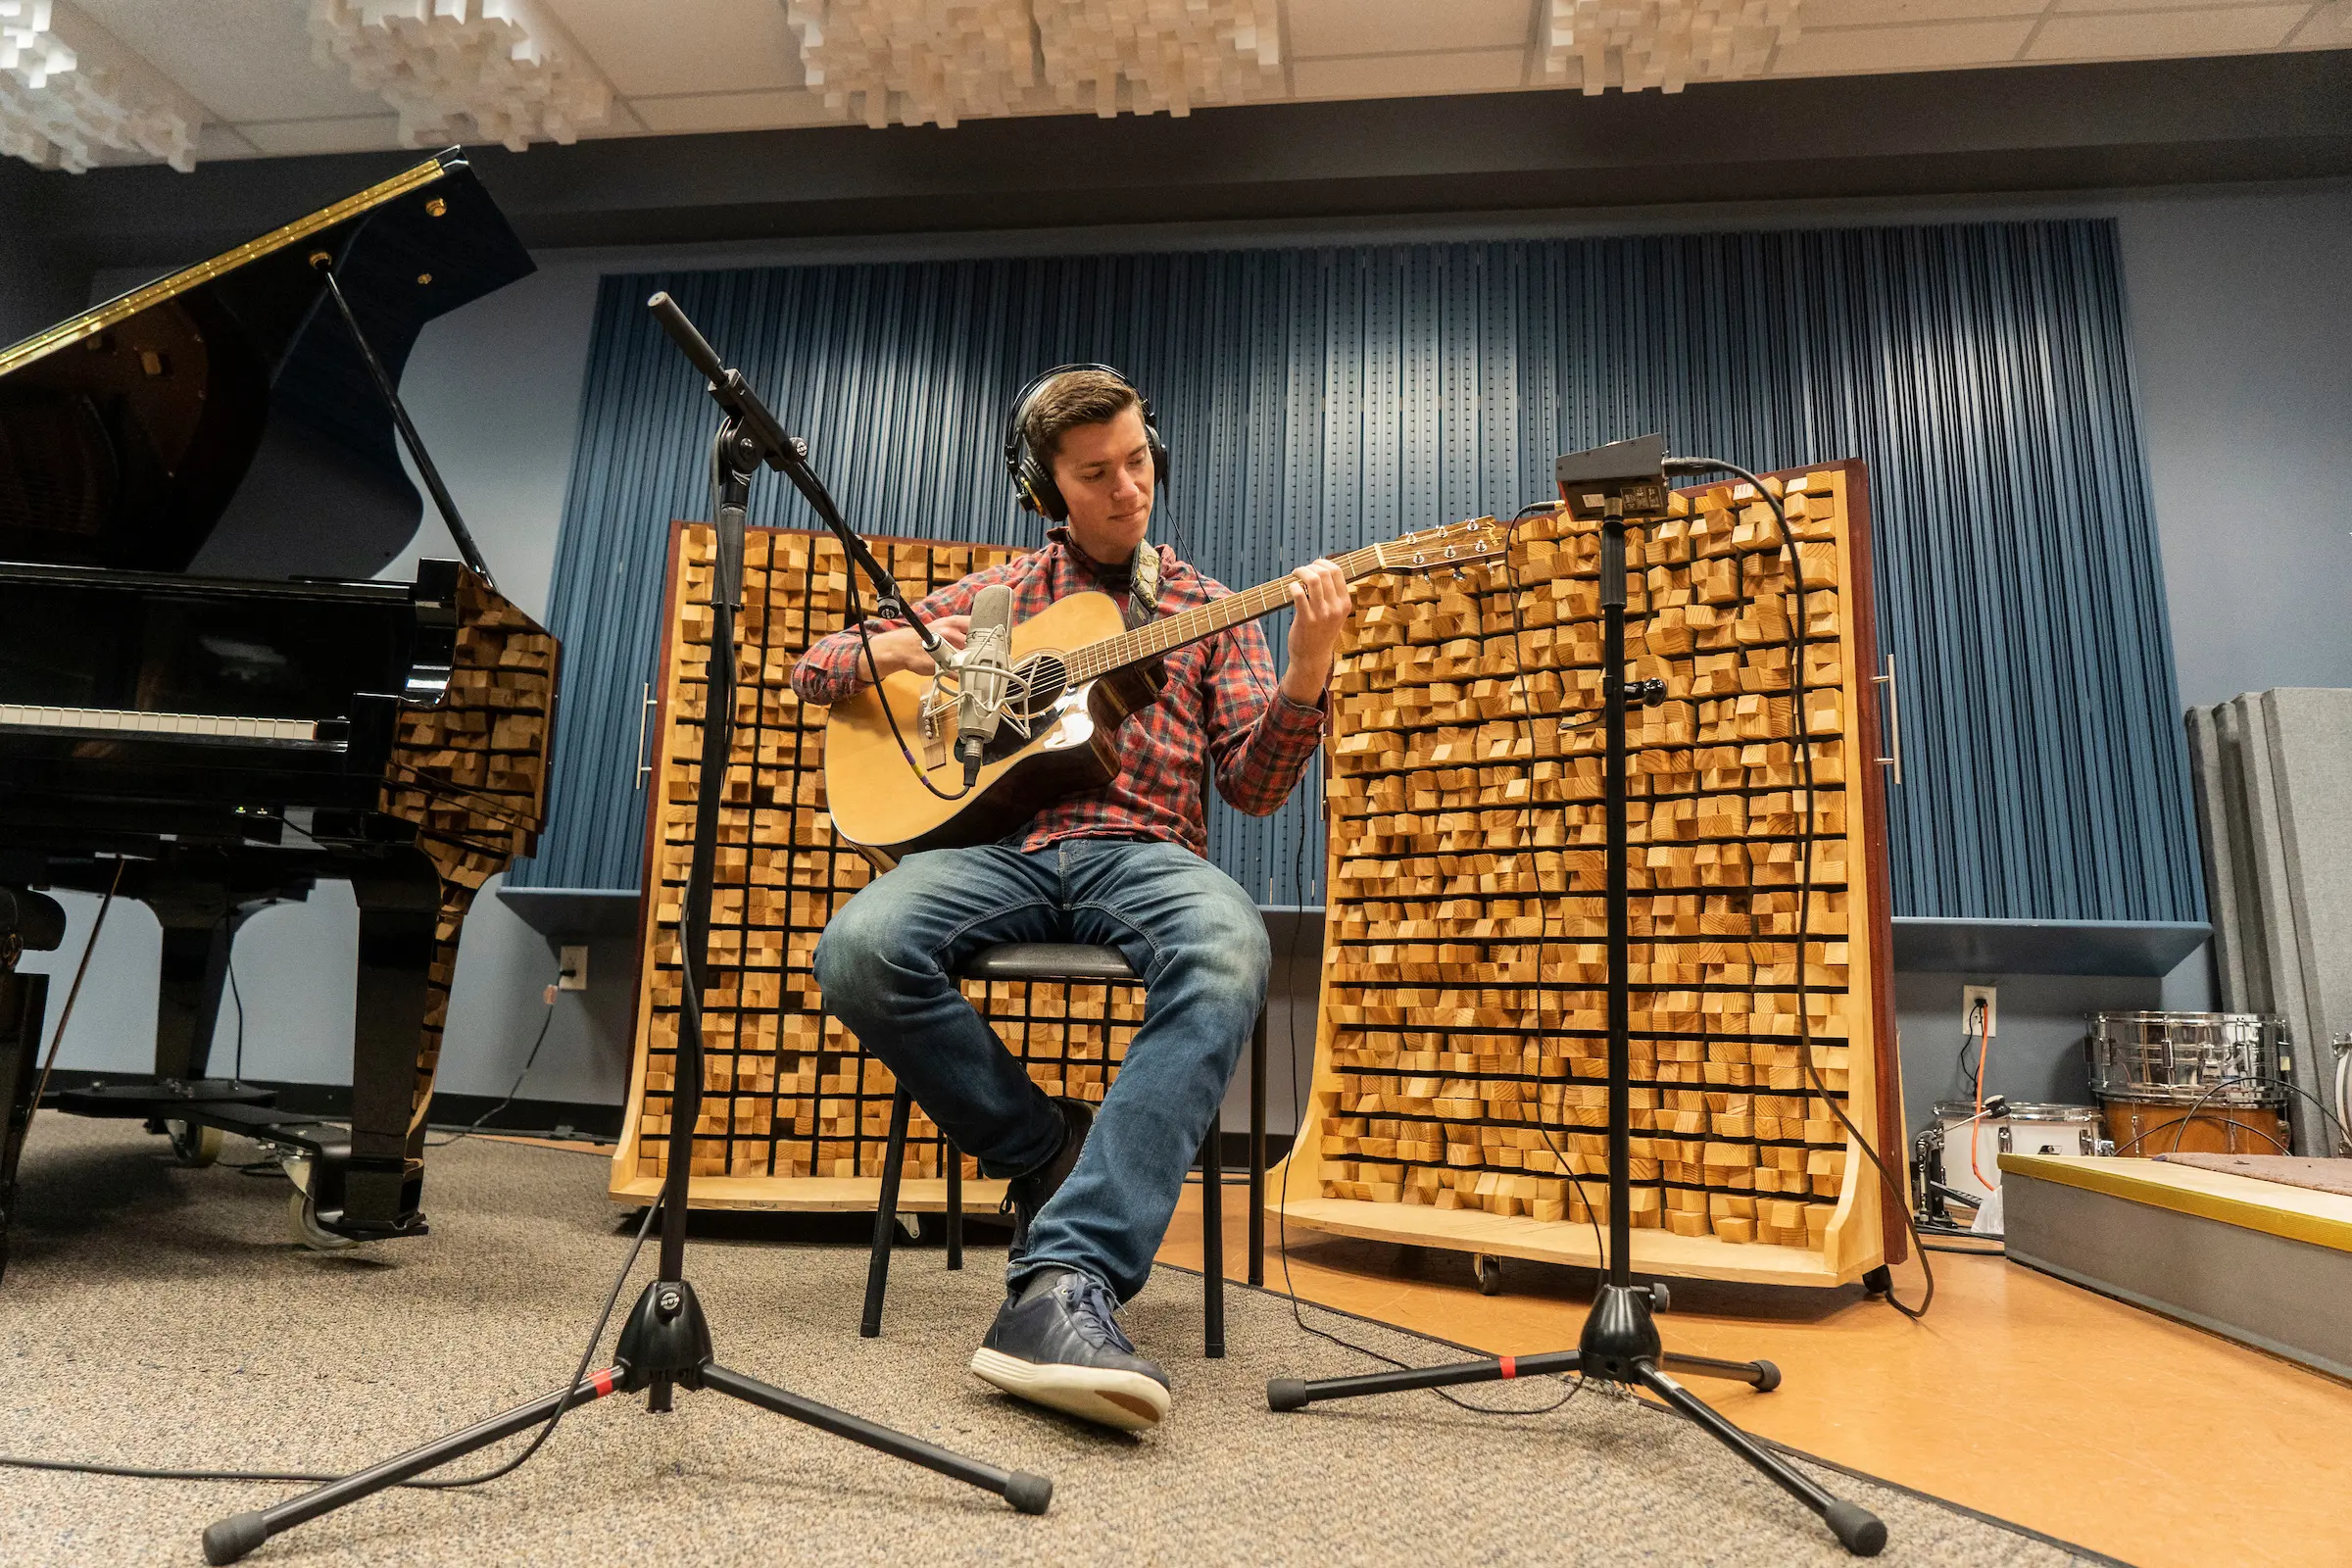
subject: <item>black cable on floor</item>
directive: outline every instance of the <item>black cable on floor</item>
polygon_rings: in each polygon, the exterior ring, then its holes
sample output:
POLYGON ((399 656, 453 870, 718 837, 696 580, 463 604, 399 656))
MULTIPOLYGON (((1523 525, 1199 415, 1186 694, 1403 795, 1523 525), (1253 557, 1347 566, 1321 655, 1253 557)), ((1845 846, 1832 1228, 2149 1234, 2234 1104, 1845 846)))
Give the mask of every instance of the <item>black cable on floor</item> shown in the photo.
MULTIPOLYGON (((0 1454, 0 1467, 4 1467, 141 1479, 208 1482, 330 1483, 345 1479, 344 1475, 319 1473, 165 1468, 0 1454)), ((659 1200, 649 1206, 584 1348, 567 1388, 579 1387, 662 1206, 659 1200)), ((470 1477, 411 1480, 394 1484, 399 1487, 416 1490, 450 1490, 479 1486, 508 1475, 534 1456, 553 1436, 571 1404, 560 1402, 523 1450, 490 1470, 470 1477)))
POLYGON ((461 1131, 437 1143, 427 1143, 426 1148, 444 1148, 482 1130, 483 1124, 514 1102, 548 1036, 555 1010, 552 1000, 548 1004, 541 1028, 526 1055, 526 1059, 504 1098, 461 1131))

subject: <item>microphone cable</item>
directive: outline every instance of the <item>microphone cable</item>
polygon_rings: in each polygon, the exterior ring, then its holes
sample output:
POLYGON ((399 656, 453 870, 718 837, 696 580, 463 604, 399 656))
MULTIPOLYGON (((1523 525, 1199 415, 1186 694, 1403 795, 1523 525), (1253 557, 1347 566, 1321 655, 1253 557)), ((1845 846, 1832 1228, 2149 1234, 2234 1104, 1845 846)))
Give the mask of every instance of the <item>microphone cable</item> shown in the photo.
MULTIPOLYGON (((1803 659, 1806 591, 1800 555, 1780 495, 1752 471, 1717 457, 1673 460, 1674 470, 1686 474, 1713 469, 1728 471, 1746 482, 1770 506, 1788 564, 1792 595, 1791 612, 1786 616, 1785 647, 1788 656, 1791 719, 1804 788, 1798 897, 1796 980, 1800 1064, 1814 1095, 1825 1103, 1871 1163, 1901 1217, 1919 1257, 1926 1285, 1917 1308, 1905 1304, 1895 1296, 1890 1282, 1884 1296, 1888 1304, 1911 1320, 1923 1320, 1932 1305, 1937 1287, 1911 1207, 1910 1195, 1820 1077, 1814 1058, 1809 1010, 1805 1005, 1814 858, 1817 845, 1816 797, 1812 746, 1805 707, 1806 679, 1803 659)), ((1743 594, 1742 605, 1753 601, 1743 594)))
MULTIPOLYGON (((1304 926, 1308 879, 1306 854, 1313 812, 1302 813, 1294 853, 1294 890, 1300 899, 1300 914, 1294 926, 1286 959, 1286 976, 1293 982, 1286 1000, 1294 1126, 1293 1155, 1299 1140, 1309 1134, 1305 1123, 1309 1091, 1299 1078, 1297 961, 1304 926)), ((1297 1328, 1396 1370, 1413 1370, 1409 1364, 1305 1320, 1293 1275, 1287 1232, 1289 1181, 1294 1160, 1286 1156, 1278 1189, 1277 1248, 1282 1266, 1284 1290, 1297 1328)), ((1492 1406, 1465 1399, 1441 1387, 1428 1390, 1451 1405, 1474 1414, 1502 1417, 1548 1415, 1565 1405, 1583 1390, 1586 1379, 1580 1374, 1559 1374, 1568 1387, 1548 1404, 1520 1409, 1492 1406)), ((1316 801, 1328 812, 1323 749, 1319 747, 1311 760, 1316 801)), ((1323 885, 1327 905, 1326 925, 1329 930, 1329 886, 1323 885)))
MULTIPOLYGON (((1396 1370, 1415 1370, 1408 1363, 1307 1321, 1292 1272, 1287 1231, 1289 1183, 1295 1158, 1285 1157, 1278 1186, 1277 1250, 1283 1273, 1283 1289, 1296 1326, 1304 1332, 1396 1370)), ((1306 1123, 1308 1091, 1299 1079, 1300 1055, 1298 1047, 1298 987, 1294 983, 1286 999, 1294 1122, 1293 1157, 1297 1153, 1299 1141, 1309 1135, 1306 1123)), ((1562 1407, 1582 1390, 1585 1379, 1580 1375, 1559 1374, 1569 1386, 1549 1404, 1521 1409, 1486 1405, 1463 1398, 1441 1387, 1425 1391, 1469 1413, 1502 1417, 1546 1415, 1562 1407)), ((1294 888, 1301 900, 1300 912, 1293 930, 1285 962, 1288 974, 1295 982, 1299 946, 1305 924, 1306 854, 1312 813, 1302 813, 1294 856, 1294 888)), ((1319 747, 1313 759, 1313 775, 1321 798, 1323 753, 1319 747)), ((1321 1307, 1338 1315, 1337 1309, 1321 1307)))
MULTIPOLYGON (((956 802, 964 799, 972 792, 968 786, 950 794, 935 785, 913 756, 888 699, 874 654, 855 563, 849 563, 846 574, 845 612, 858 638, 872 688, 903 758, 918 782, 934 797, 945 802, 956 802)), ((906 607, 910 617, 917 612, 909 603, 906 607)))

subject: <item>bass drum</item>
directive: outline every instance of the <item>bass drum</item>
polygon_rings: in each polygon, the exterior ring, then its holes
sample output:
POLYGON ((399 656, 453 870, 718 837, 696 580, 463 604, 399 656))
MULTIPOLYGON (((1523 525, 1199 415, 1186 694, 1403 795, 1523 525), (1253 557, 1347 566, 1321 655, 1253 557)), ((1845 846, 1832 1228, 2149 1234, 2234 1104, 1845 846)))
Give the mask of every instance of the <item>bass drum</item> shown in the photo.
POLYGON ((2102 1104, 2106 1133, 2119 1156, 2144 1157, 2176 1152, 2284 1154, 2289 1152, 2289 1128, 2283 1115, 2273 1105, 2207 1105, 2192 1112, 2187 1104, 2110 1099, 2102 1104))
POLYGON ((2100 1114, 2093 1105, 2010 1102, 2007 1117, 1972 1119, 1975 1107, 1970 1101, 1937 1101, 1934 1110, 1946 1138, 1942 1156, 1944 1185, 1982 1204, 2001 1183, 1997 1157, 2002 1153, 2091 1155, 2100 1152, 2100 1114))

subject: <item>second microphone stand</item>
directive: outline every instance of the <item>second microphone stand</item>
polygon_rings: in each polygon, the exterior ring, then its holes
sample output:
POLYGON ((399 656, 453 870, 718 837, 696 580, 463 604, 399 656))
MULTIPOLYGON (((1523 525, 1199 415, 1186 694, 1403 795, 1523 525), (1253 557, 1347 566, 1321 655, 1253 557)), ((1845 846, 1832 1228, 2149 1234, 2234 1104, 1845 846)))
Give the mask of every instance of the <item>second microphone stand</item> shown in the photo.
POLYGON ((845 523, 807 463, 807 446, 786 434, 738 371, 727 368, 666 294, 656 294, 648 306, 710 382, 710 392, 725 412, 712 448, 716 542, 710 653, 694 836, 681 935, 682 1004, 661 1206, 660 1267, 623 1325, 611 1367, 552 1394, 270 1508, 231 1515, 206 1529, 203 1549, 214 1566, 233 1562, 275 1534, 396 1485, 611 1394, 647 1393, 650 1412, 669 1411, 674 1388, 716 1392, 999 1494, 1022 1513, 1043 1514, 1050 1504, 1054 1484, 1044 1477, 1001 1469, 718 1365, 707 1318, 684 1270, 691 1163, 704 1078, 703 1004, 719 813, 732 749, 736 655, 733 626, 741 596, 749 481, 763 464, 787 474, 870 570, 887 602, 899 591, 845 523))
MULTIPOLYGON (((1605 734, 1608 1092, 1607 1126, 1608 1267, 1575 1349, 1318 1380, 1276 1378, 1267 1384, 1267 1403, 1276 1411, 1297 1411, 1310 1403, 1393 1392, 1459 1386, 1532 1376, 1574 1374, 1647 1391, 1690 1419, 1820 1516, 1849 1553, 1875 1556, 1886 1543, 1886 1525, 1861 1505, 1835 1496, 1677 1383, 1668 1370, 1744 1382, 1766 1393, 1779 1384, 1780 1371, 1768 1361, 1734 1361, 1665 1351, 1653 1317, 1669 1304, 1663 1283, 1637 1286, 1632 1280, 1630 1201, 1630 956, 1628 861, 1627 710, 1632 701, 1646 705, 1664 698, 1663 682, 1625 680, 1627 496, 1664 511, 1663 446, 1653 437, 1619 447, 1655 446, 1658 466, 1633 464, 1634 472, 1589 483, 1606 494, 1601 506, 1599 566, 1605 734)), ((1601 458, 1598 468, 1609 468, 1611 448, 1560 460, 1564 482, 1577 458, 1601 458)))

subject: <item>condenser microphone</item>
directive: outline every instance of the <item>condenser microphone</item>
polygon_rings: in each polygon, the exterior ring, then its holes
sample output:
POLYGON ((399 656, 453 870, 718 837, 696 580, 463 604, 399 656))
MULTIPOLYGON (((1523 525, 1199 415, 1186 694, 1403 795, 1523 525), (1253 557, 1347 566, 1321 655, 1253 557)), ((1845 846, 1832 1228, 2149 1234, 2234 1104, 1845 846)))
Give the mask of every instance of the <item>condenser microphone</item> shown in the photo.
POLYGON ((957 662, 958 684, 956 755, 963 764, 965 789, 976 786, 987 743, 995 737, 1009 679, 1011 598, 1009 589, 1000 583, 982 588, 973 601, 966 644, 957 662))

